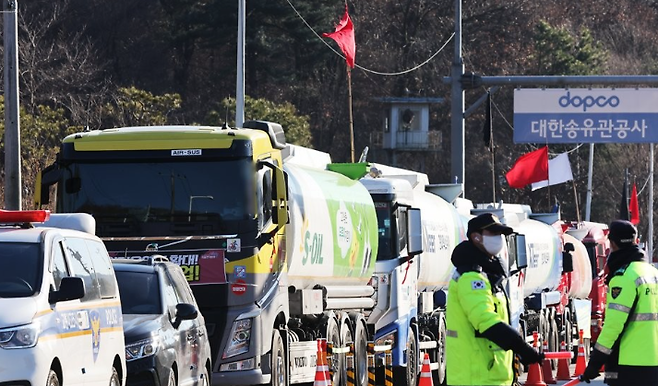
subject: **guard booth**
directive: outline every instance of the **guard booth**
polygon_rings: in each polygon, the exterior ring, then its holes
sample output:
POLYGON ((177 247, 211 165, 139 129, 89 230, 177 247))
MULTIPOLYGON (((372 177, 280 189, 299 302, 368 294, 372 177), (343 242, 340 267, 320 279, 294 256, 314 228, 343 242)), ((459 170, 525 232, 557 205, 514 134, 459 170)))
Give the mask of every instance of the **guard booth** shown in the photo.
MULTIPOLYGON (((435 128, 430 128, 430 105, 444 102, 444 98, 396 97, 375 98, 384 105, 381 130, 372 132, 370 136, 370 147, 376 161, 397 167, 397 155, 401 152, 434 152, 440 150, 442 139, 442 132, 435 128)), ((421 162, 425 157, 419 157, 421 162)))

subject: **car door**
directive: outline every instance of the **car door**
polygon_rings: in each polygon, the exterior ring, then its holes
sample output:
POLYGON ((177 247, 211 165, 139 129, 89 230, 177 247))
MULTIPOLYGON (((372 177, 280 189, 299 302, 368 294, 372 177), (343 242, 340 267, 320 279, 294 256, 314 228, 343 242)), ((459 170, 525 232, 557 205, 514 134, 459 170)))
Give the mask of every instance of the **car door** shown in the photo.
MULTIPOLYGON (((203 360, 200 356, 199 318, 181 321, 179 328, 181 343, 185 345, 184 350, 187 354, 186 373, 186 377, 180 379, 180 385, 186 385, 195 384, 198 380, 202 372, 200 370, 203 366, 203 360)), ((185 303, 195 305, 195 302, 184 275, 180 267, 175 265, 168 265, 167 273, 174 287, 180 303, 185 303)))
MULTIPOLYGON (((53 351, 60 360, 63 376, 71 385, 82 385, 84 381, 84 369, 88 365, 87 358, 91 353, 91 347, 81 332, 88 326, 84 317, 85 313, 79 309, 83 306, 80 299, 58 302, 53 305, 53 312, 52 323, 45 323, 42 335, 50 339, 44 339, 44 344, 52 344, 54 347, 53 351), (56 338, 51 341, 52 336, 56 338)), ((65 248, 61 238, 51 244, 51 260, 49 268, 50 291, 59 291, 62 278, 72 276, 71 271, 65 257, 65 248)))
POLYGON ((100 293, 93 265, 88 257, 88 252, 83 240, 68 237, 63 242, 64 250, 72 275, 83 279, 85 287, 85 294, 77 308, 68 308, 60 313, 61 320, 69 335, 67 350, 79 357, 82 363, 82 368, 78 370, 82 376, 84 383, 89 384, 100 378, 99 372, 101 369, 95 364, 101 339, 100 340, 96 304, 100 299, 100 293))
POLYGON ((170 275, 164 268, 161 277, 165 302, 167 309, 169 319, 172 327, 170 327, 173 337, 172 342, 175 353, 178 372, 178 386, 186 385, 190 375, 190 366, 191 362, 187 331, 190 325, 189 321, 184 321, 176 328, 173 327, 176 317, 176 305, 182 302, 180 295, 177 290, 170 275))

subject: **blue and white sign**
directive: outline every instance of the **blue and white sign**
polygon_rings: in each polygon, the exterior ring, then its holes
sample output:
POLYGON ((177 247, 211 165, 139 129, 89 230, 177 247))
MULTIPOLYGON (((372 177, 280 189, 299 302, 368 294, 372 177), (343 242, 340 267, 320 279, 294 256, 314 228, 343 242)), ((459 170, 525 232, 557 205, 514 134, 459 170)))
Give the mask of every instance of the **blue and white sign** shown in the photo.
POLYGON ((652 88, 630 89, 516 89, 514 95, 514 143, 658 143, 658 89, 652 88))

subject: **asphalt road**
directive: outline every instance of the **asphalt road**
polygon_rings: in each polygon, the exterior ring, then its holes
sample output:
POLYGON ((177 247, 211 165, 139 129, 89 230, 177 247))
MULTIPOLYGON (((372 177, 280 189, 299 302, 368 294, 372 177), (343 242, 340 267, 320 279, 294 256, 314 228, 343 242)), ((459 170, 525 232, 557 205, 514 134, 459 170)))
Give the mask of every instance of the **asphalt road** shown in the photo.
MULTIPOLYGON (((589 384, 585 383, 578 383, 578 386, 584 386, 588 385, 593 386, 602 386, 607 385, 603 381, 604 377, 602 373, 599 377, 594 380, 592 380, 589 384)), ((520 377, 520 384, 525 386, 527 379, 527 372, 520 377)), ((574 375, 573 374, 575 370, 575 364, 570 364, 570 374, 574 375)), ((570 381, 558 381, 553 385, 563 385, 570 381)), ((554 378, 556 376, 556 372, 554 369, 553 374, 554 378)))

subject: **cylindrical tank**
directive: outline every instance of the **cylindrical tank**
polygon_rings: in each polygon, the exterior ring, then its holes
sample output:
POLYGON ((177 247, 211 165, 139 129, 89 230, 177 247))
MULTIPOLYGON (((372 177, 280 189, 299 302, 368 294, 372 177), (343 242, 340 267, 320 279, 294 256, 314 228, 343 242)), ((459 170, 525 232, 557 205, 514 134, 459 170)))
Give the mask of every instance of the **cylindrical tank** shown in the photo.
POLYGON ((419 258, 418 291, 435 291, 447 288, 454 268, 451 262, 452 251, 460 242, 466 238, 466 224, 468 220, 460 215, 452 204, 433 194, 421 191, 415 190, 414 195, 415 206, 420 207, 422 214, 423 238, 423 252, 419 258))
POLYGON ((371 196, 363 185, 338 173, 292 163, 285 163, 284 170, 288 173, 290 222, 286 227, 287 264, 289 284, 301 289, 311 288, 317 285, 329 286, 334 285, 366 285, 370 279, 375 267, 378 243, 376 212, 371 196))
POLYGON ((571 285, 569 291, 569 298, 587 298, 591 290, 592 282, 592 271, 588 253, 585 245, 576 238, 566 233, 563 235, 564 243, 570 243, 574 245, 575 250, 571 252, 573 264, 573 270, 571 273, 571 285))
POLYGON ((551 291, 556 289, 560 282, 562 270, 562 244, 556 229, 551 226, 540 221, 530 219, 526 219, 520 222, 518 226, 514 226, 514 230, 519 233, 525 235, 528 265, 525 271, 524 292, 524 297, 528 297, 529 295, 547 290, 551 291))

